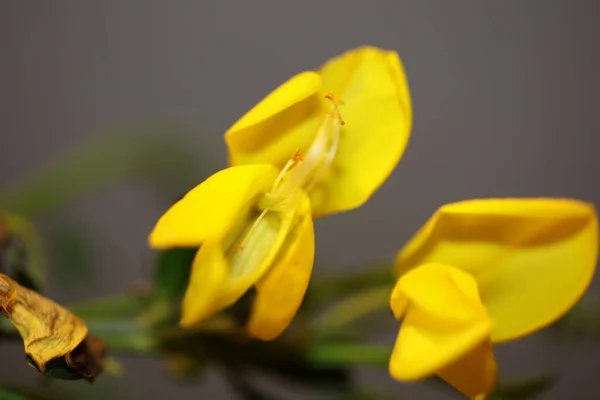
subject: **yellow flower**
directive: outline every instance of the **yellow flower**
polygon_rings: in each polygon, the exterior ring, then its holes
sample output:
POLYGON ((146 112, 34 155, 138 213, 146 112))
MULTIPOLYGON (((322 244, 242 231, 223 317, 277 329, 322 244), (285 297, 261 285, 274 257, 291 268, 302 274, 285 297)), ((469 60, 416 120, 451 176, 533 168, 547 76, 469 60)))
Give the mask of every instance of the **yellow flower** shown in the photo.
POLYGON ((248 326, 249 335, 266 340, 275 338, 288 326, 300 305, 310 278, 314 256, 314 234, 309 199, 300 186, 302 182, 297 174, 302 172, 302 159, 296 154, 280 173, 273 165, 265 164, 231 167, 216 173, 191 191, 165 213, 159 220, 149 238, 150 245, 155 248, 184 247, 200 246, 193 263, 189 285, 183 301, 181 326, 191 326, 234 303, 252 286, 256 286, 257 292, 248 326))
POLYGON ((391 307, 396 317, 403 320, 390 362, 390 374, 400 381, 416 381, 436 374, 471 398, 483 399, 493 388, 496 376, 496 365, 490 343, 516 339, 547 326, 568 311, 585 292, 594 274, 598 252, 598 227, 596 211, 592 205, 573 199, 489 199, 465 201, 442 206, 399 253, 395 263, 396 272, 400 277, 391 296, 391 307))
POLYGON ((232 167, 217 173, 191 191, 162 216, 150 236, 150 245, 155 248, 200 246, 193 264, 189 285, 183 302, 181 324, 185 326, 193 325, 235 302, 254 285, 257 292, 247 329, 252 336, 266 340, 275 338, 288 326, 300 305, 310 278, 314 256, 313 217, 354 208, 364 203, 389 175, 399 160, 408 141, 412 118, 410 97, 402 66, 396 53, 365 47, 347 53, 328 62, 319 72, 305 72, 295 76, 268 96, 236 123, 226 134, 232 167), (344 122, 338 110, 338 96, 343 96, 348 120, 344 122))
POLYGON ((304 188, 309 194, 313 215, 318 217, 355 208, 363 204, 386 179, 399 161, 408 142, 412 123, 412 106, 404 70, 397 53, 372 47, 362 47, 343 54, 329 61, 317 72, 303 72, 290 79, 267 96, 231 127, 225 134, 231 165, 266 163, 282 168, 293 151, 299 149, 304 158, 303 166, 308 176, 304 188), (326 97, 339 99, 343 105, 344 125, 336 124, 334 106, 326 97))

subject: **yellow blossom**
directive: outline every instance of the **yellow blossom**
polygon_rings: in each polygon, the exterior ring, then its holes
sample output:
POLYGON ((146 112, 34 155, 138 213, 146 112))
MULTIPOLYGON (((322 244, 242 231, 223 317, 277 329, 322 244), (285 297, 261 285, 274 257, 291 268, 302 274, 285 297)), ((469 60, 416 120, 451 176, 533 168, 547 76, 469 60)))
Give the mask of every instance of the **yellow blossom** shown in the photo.
POLYGON ((317 71, 307 71, 293 77, 268 95, 230 128, 225 135, 231 165, 266 163, 282 168, 286 163, 290 153, 297 149, 304 155, 304 168, 308 176, 304 188, 309 194, 313 215, 317 217, 355 208, 363 204, 386 179, 399 161, 408 142, 412 123, 412 106, 403 66, 397 53, 372 47, 361 47, 345 53, 329 61, 317 71), (335 123, 334 106, 326 97, 338 99, 343 104, 344 125, 335 123))
POLYGON ((187 194, 161 217, 150 236, 150 245, 155 248, 200 246, 193 263, 189 285, 183 301, 181 321, 182 326, 194 325, 238 300, 252 286, 256 286, 257 292, 248 326, 249 335, 266 340, 275 338, 289 325, 303 298, 311 275, 314 256, 314 233, 309 200, 303 188, 304 176, 301 158, 297 153, 280 172, 272 165, 264 164, 230 167, 215 174, 187 194))
POLYGON ((496 377, 496 366, 491 344, 516 339, 547 326, 568 311, 585 292, 594 274, 598 252, 598 227, 596 211, 592 205, 574 200, 541 198, 537 199, 489 199, 465 201, 442 206, 398 254, 395 265, 399 278, 391 296, 391 307, 395 315, 402 323, 390 362, 390 374, 400 381, 414 381, 437 375, 471 398, 483 400, 493 389, 496 377))
POLYGON ((192 268, 189 285, 183 302, 181 324, 185 326, 193 325, 235 302, 251 287, 256 287, 257 292, 247 329, 251 335, 266 340, 275 338, 288 326, 300 305, 310 278, 314 256, 313 217, 354 208, 364 203, 389 175, 397 163, 408 141, 412 117, 408 85, 397 53, 364 46, 327 62, 318 72, 305 72, 297 75, 274 91, 249 112, 226 133, 232 167, 217 173, 191 191, 162 216, 150 236, 150 245, 155 248, 199 246, 192 268), (344 96, 346 121, 339 114, 340 96, 344 96))

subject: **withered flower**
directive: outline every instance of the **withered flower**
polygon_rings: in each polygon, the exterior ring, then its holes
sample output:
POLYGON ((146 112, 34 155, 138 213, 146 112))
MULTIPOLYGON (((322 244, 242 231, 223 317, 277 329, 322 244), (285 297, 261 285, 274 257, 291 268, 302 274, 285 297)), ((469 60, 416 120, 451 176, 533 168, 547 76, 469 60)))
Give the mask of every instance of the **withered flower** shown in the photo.
POLYGON ((106 346, 104 342, 97 338, 88 335, 88 328, 82 320, 62 306, 32 290, 25 288, 7 276, 0 273, 0 309, 19 333, 23 340, 28 363, 42 374, 54 378, 71 380, 84 379, 91 382, 102 372, 102 363, 106 353, 106 346))

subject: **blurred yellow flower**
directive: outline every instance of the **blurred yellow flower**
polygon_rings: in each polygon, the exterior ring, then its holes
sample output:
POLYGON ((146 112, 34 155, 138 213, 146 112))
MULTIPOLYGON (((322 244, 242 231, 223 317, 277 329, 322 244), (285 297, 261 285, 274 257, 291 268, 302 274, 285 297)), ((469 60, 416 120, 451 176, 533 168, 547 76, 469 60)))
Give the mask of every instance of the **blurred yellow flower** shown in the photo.
POLYGON ((399 278, 391 296, 391 307, 396 317, 403 320, 389 365, 391 376, 402 381, 414 381, 437 375, 471 398, 482 399, 493 390, 496 377, 496 366, 491 343, 516 339, 547 326, 567 312, 585 292, 594 274, 598 252, 598 225, 596 211, 592 205, 573 199, 489 199, 465 201, 442 206, 398 254, 395 265, 399 278))
POLYGON ((329 61, 316 72, 303 72, 293 77, 268 95, 230 128, 225 135, 231 165, 266 163, 282 168, 293 151, 297 149, 305 156, 304 166, 307 176, 304 188, 310 196, 313 216, 317 217, 352 209, 362 205, 386 179, 399 161, 408 142, 412 123, 412 108, 408 85, 398 53, 371 47, 361 47, 345 53, 329 61), (343 100, 343 113, 346 124, 342 126, 335 121, 334 105, 327 101, 327 97, 343 100))
POLYGON ((248 326, 249 335, 265 340, 274 339, 289 325, 303 298, 311 275, 314 256, 314 233, 309 200, 302 187, 302 160, 296 154, 280 172, 274 166, 265 164, 231 167, 214 174, 171 207, 159 220, 149 238, 150 245, 155 248, 184 247, 200 246, 193 263, 189 285, 183 301, 181 321, 182 326, 194 325, 238 300, 252 286, 256 286, 257 292, 248 326))

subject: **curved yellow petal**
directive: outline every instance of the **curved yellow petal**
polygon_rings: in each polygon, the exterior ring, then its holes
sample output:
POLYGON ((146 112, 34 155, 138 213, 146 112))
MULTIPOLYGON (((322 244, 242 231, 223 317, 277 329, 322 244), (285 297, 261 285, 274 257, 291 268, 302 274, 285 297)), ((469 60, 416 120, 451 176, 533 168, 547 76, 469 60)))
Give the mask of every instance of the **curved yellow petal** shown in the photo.
POLYGON ((343 54, 327 62, 320 71, 323 78, 326 91, 332 93, 344 103, 339 109, 345 123, 342 128, 338 151, 332 163, 329 180, 311 193, 314 216, 320 216, 352 209, 362 205, 389 176, 399 161, 408 143, 412 124, 412 108, 408 85, 403 66, 397 53, 372 47, 362 47, 343 54))
POLYGON ((271 340, 276 338, 288 327, 299 308, 306 292, 311 276, 314 258, 314 232, 313 223, 310 213, 310 205, 307 198, 296 221, 274 264, 263 278, 256 284, 257 294, 253 304, 252 312, 247 326, 247 330, 250 336, 263 340, 271 340))
POLYGON ((495 357, 492 350, 491 340, 489 338, 473 350, 460 359, 437 372, 439 376, 458 390, 470 398, 476 400, 485 400, 495 387, 497 375, 497 366, 495 357))
POLYGON ((307 153, 327 113, 332 113, 332 103, 324 97, 327 91, 345 103, 339 109, 346 123, 342 128, 336 154, 328 171, 324 173, 324 182, 310 189, 313 216, 317 217, 352 209, 363 204, 388 177, 400 159, 408 142, 412 123, 412 107, 407 81, 402 64, 396 52, 386 51, 372 47, 362 47, 343 54, 327 62, 318 73, 304 72, 292 78, 269 95, 226 132, 225 138, 229 151, 231 165, 259 163, 269 163, 281 168, 298 149, 301 155, 307 153))
POLYGON ((477 284, 471 275, 449 265, 430 263, 415 268, 399 279, 392 295, 391 306, 396 316, 403 319, 390 361, 389 369, 392 377, 401 381, 416 381, 438 374, 464 393, 473 397, 490 392, 495 378, 495 368, 490 367, 490 353, 481 350, 489 341, 492 324, 479 298, 477 284), (485 374, 470 366, 485 367, 485 374), (469 367, 459 372, 462 367, 469 367))
POLYGON ((322 95, 322 80, 318 73, 312 72, 303 72, 293 77, 273 91, 231 127, 225 134, 225 139, 229 153, 229 160, 231 165, 238 165, 262 163, 273 164, 279 168, 283 167, 297 149, 302 155, 307 151, 317 132, 324 111, 323 107, 327 104, 322 95))
POLYGON ((598 227, 596 211, 591 204, 569 199, 534 198, 530 199, 484 199, 459 202, 441 207, 425 225, 399 253, 396 260, 396 272, 401 275, 423 263, 431 262, 448 263, 474 274, 479 284, 482 299, 495 323, 491 339, 496 342, 517 338, 548 325, 569 310, 585 292, 594 274, 598 252, 598 227))
POLYGON ((218 172, 190 191, 179 201, 172 206, 158 221, 149 238, 150 246, 154 248, 183 247, 189 247, 198 246, 210 238, 220 238, 234 230, 247 219, 253 208, 256 198, 270 189, 278 174, 277 168, 265 164, 233 167, 218 172))
POLYGON ((253 223, 249 225, 245 233, 241 235, 238 242, 233 244, 227 251, 226 255, 230 271, 226 285, 220 295, 221 301, 227 304, 231 304, 236 301, 248 290, 259 281, 272 266, 284 245, 296 216, 302 198, 307 198, 304 193, 300 192, 295 203, 281 211, 269 211, 262 218, 258 217, 253 223))
MULTIPOLYGON (((271 211, 259 214, 249 219, 239 234, 233 235, 229 233, 223 237, 206 241, 199 250, 194 261, 190 280, 184 300, 181 325, 186 326, 194 325, 214 313, 234 303, 240 298, 269 270, 281 249, 288 235, 299 206, 292 205, 281 211, 271 211)), ((308 201, 305 194, 300 193, 300 197, 308 201)))
POLYGON ((184 327, 189 327, 194 325, 210 316, 226 306, 224 303, 219 301, 218 297, 226 280, 229 273, 229 267, 224 257, 220 242, 216 241, 207 241, 202 246, 197 253, 194 259, 192 266, 189 283, 182 304, 180 325, 184 327))

